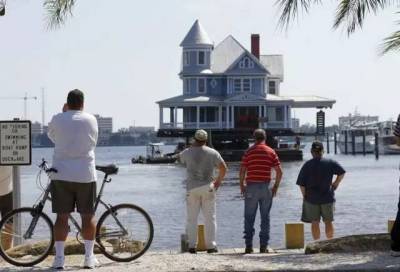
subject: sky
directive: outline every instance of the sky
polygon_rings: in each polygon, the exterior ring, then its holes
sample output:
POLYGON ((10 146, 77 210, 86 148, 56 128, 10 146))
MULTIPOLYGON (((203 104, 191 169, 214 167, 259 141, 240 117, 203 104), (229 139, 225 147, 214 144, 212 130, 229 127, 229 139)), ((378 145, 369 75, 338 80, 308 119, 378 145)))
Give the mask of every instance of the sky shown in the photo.
MULTIPOLYGON (((285 72, 281 90, 281 95, 315 95, 334 99, 338 102, 326 112, 327 125, 336 124, 339 116, 352 113, 356 110, 362 114, 377 115, 383 120, 396 118, 399 113, 399 82, 400 52, 379 56, 378 50, 383 38, 396 30, 394 8, 369 16, 362 30, 349 37, 343 29, 333 30, 332 24, 337 1, 324 1, 323 5, 312 6, 310 13, 302 15, 285 32, 277 27, 279 10, 272 0, 207 0, 131 1, 77 0, 71 17, 60 29, 50 30, 46 27, 46 15, 41 0, 8 0, 6 16, 0 17, 0 119, 5 120, 23 116, 24 103, 22 99, 8 100, 1 97, 37 96, 38 100, 28 100, 28 118, 34 121, 42 121, 42 87, 45 91, 45 122, 49 121, 52 115, 60 112, 69 90, 76 88, 83 90, 86 96, 85 111, 114 118, 114 129, 132 126, 158 126, 159 111, 156 101, 182 94, 182 85, 178 76, 181 58, 180 43, 196 19, 200 21, 212 40, 217 44, 227 36, 232 35, 250 50, 250 35, 255 32, 261 35, 261 54, 283 54, 285 72)), ((295 116, 301 119, 301 123, 315 123, 316 109, 295 109, 295 116)))

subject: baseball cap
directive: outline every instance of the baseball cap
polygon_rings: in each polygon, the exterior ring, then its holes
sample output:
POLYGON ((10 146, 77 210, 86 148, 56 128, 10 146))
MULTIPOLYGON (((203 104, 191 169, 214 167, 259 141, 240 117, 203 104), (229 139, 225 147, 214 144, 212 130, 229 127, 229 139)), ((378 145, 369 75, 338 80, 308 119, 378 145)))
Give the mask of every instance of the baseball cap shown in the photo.
POLYGON ((314 151, 320 151, 324 150, 323 144, 319 141, 314 141, 312 144, 311 150, 314 151))
POLYGON ((202 129, 195 131, 195 133, 194 138, 198 141, 202 142, 207 141, 208 135, 206 131, 202 129))

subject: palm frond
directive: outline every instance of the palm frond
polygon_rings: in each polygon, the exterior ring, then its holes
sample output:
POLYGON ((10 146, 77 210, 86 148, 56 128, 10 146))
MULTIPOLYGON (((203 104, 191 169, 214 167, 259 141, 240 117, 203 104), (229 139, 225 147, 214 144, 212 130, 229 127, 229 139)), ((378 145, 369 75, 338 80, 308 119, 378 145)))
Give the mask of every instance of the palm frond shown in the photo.
POLYGON ((275 4, 276 5, 278 5, 281 12, 278 25, 282 28, 287 28, 292 20, 293 20, 297 17, 300 10, 304 12, 308 13, 309 10, 312 4, 317 4, 321 2, 321 0, 277 0, 275 4))
POLYGON ((72 9, 75 3, 75 0, 45 0, 43 4, 47 12, 47 19, 48 17, 47 23, 49 28, 56 28, 65 23, 65 19, 69 16, 72 16, 72 9))
POLYGON ((386 39, 385 37, 380 54, 383 55, 389 52, 390 51, 400 51, 400 31, 397 31, 393 33, 388 37, 386 39))
POLYGON ((341 0, 337 9, 333 27, 336 28, 345 23, 348 36, 355 31, 357 27, 362 28, 364 20, 366 15, 372 13, 376 14, 379 11, 396 2, 400 2, 399 0, 341 0))

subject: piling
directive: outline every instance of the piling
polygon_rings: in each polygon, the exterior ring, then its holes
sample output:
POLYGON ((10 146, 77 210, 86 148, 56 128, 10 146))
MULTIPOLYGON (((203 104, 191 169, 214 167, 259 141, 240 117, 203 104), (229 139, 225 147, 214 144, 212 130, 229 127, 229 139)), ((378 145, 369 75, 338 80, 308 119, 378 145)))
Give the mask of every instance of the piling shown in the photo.
POLYGON ((348 130, 344 131, 345 141, 344 146, 345 144, 345 155, 349 154, 348 153, 348 131, 346 131, 348 130))
POLYGON ((304 248, 304 224, 302 223, 286 223, 285 226, 286 246, 287 249, 300 249, 304 248))
POLYGON ((352 155, 356 155, 356 148, 355 135, 354 131, 351 132, 352 142, 352 155))
POLYGON ((363 133, 362 138, 363 136, 362 140, 363 150, 363 156, 367 155, 366 154, 366 132, 364 129, 363 133))
POLYGON ((334 132, 334 154, 337 154, 337 134, 338 133, 334 132))
POLYGON ((331 153, 330 152, 330 146, 329 137, 329 133, 327 133, 326 136, 326 143, 327 149, 326 147, 327 151, 327 154, 331 153))
POLYGON ((378 132, 375 132, 375 149, 374 147, 375 151, 375 157, 377 161, 379 158, 379 145, 378 136, 378 132))

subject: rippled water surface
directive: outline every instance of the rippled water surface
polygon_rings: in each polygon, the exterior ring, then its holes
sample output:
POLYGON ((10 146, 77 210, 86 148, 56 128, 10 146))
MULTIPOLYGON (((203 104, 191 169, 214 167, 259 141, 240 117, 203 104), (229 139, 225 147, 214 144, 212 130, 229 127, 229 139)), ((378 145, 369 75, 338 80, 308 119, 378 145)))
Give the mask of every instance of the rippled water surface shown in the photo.
MULTIPOLYGON (((184 232, 185 212, 185 169, 178 165, 143 165, 130 163, 131 157, 145 153, 145 147, 99 147, 96 151, 97 164, 117 163, 120 168, 120 172, 106 188, 104 198, 107 202, 115 204, 125 202, 131 202, 139 205, 146 209, 152 217, 155 227, 155 236, 152 249, 178 249, 180 245, 180 234, 184 232)), ((387 219, 395 217, 399 192, 398 188, 399 166, 400 156, 381 156, 378 162, 373 156, 327 155, 334 158, 342 164, 347 171, 346 177, 337 192, 336 217, 335 224, 338 236, 353 234, 380 232, 385 232, 387 227, 387 219)), ((238 163, 228 163, 229 170, 224 184, 218 192, 217 211, 218 228, 217 232, 219 246, 224 248, 243 247, 243 201, 239 194, 238 163)), ((278 195, 274 201, 271 213, 271 246, 280 247, 284 246, 284 222, 299 222, 301 211, 301 194, 295 183, 299 169, 304 162, 283 163, 284 177, 278 195)), ((33 149, 33 165, 28 167, 22 167, 22 201, 24 206, 31 206, 40 194, 35 182, 37 171, 37 165, 42 157, 51 160, 52 149, 33 149)), ((306 225, 306 239, 310 240, 310 228, 306 225)), ((259 216, 256 220, 256 233, 258 232, 259 216)), ((165 151, 172 151, 174 147, 166 146, 165 151)), ((258 233, 255 237, 255 246, 258 245, 258 233)), ((305 150, 305 159, 311 157, 305 150)), ((50 208, 50 203, 47 203, 47 212, 50 208)))

